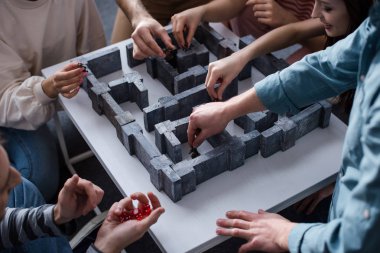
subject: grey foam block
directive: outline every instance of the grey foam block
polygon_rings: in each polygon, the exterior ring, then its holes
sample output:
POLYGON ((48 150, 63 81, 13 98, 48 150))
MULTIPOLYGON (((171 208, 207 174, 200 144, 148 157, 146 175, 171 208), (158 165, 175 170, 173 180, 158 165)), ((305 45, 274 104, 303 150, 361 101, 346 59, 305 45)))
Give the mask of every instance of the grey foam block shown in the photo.
POLYGON ((172 168, 168 167, 164 167, 162 170, 163 183, 163 187, 165 192, 173 202, 175 202, 179 201, 182 197, 182 184, 181 179, 179 176, 172 168))
POLYGON ((165 122, 169 122, 171 121, 167 121, 156 124, 155 125, 155 143, 160 152, 164 154, 167 153, 166 148, 164 134, 165 132, 169 131, 166 126, 165 122))
POLYGON ((252 60, 252 62, 253 66, 263 74, 267 76, 283 69, 289 66, 283 59, 279 59, 273 55, 271 54, 267 54, 256 58, 252 60))
POLYGON ((214 148, 223 144, 225 144, 231 140, 232 138, 232 136, 225 130, 224 129, 221 133, 213 135, 208 138, 207 137, 207 142, 214 148))
POLYGON ((256 130, 253 130, 253 131, 243 134, 245 135, 240 136, 240 140, 244 142, 245 146, 245 159, 257 154, 260 148, 260 137, 261 133, 256 130))
POLYGON ((103 107, 103 111, 106 116, 111 123, 116 127, 117 126, 117 122, 115 118, 116 115, 121 114, 124 112, 122 108, 116 102, 109 93, 104 93, 100 95, 102 100, 101 102, 103 107))
POLYGON ((130 88, 133 100, 132 101, 136 102, 136 103, 141 110, 149 105, 148 91, 146 87, 144 86, 142 81, 139 80, 134 82, 130 88))
POLYGON ((178 139, 181 143, 184 143, 188 141, 187 135, 187 131, 189 122, 189 117, 186 117, 182 118, 173 122, 173 124, 175 127, 175 134, 178 139))
POLYGON ((118 104, 123 103, 130 100, 130 94, 129 87, 130 85, 126 82, 125 78, 119 78, 121 79, 114 80, 108 83, 108 87, 110 88, 110 93, 111 95, 118 104))
POLYGON ((196 175, 196 179, 197 185, 209 179, 222 173, 223 172, 228 170, 228 152, 225 147, 220 146, 216 148, 189 161, 190 162, 195 171, 196 175))
POLYGON ((99 115, 103 114, 103 100, 101 97, 102 94, 107 93, 110 91, 110 90, 105 83, 99 83, 95 86, 91 87, 88 91, 88 95, 92 103, 92 107, 96 113, 97 112, 99 115))
POLYGON ((174 78, 174 94, 177 94, 194 87, 201 84, 205 82, 206 77, 207 73, 206 69, 200 65, 196 65, 196 66, 190 68, 185 72, 180 74, 174 78))
POLYGON ((148 132, 150 132, 154 130, 154 125, 165 120, 164 113, 164 106, 159 102, 158 102, 143 109, 144 120, 144 124, 145 128, 148 132))
POLYGON ((127 62, 129 67, 132 68, 141 64, 144 63, 144 60, 138 60, 134 58, 133 57, 133 41, 130 41, 126 43, 126 48, 127 62))
POLYGON ((135 151, 135 147, 134 140, 135 140, 134 136, 142 134, 142 130, 140 126, 137 122, 136 123, 135 121, 128 124, 122 125, 121 128, 122 138, 122 142, 125 147, 129 153, 130 155, 134 155, 136 153, 135 151))
POLYGON ((89 68, 95 76, 96 78, 100 78, 101 77, 120 70, 122 69, 121 62, 120 54, 120 50, 116 47, 104 50, 104 51, 92 53, 89 57, 85 57, 88 63, 89 68))
POLYGON ((207 23, 201 23, 197 28, 197 29, 194 36, 195 36, 196 40, 203 44, 216 56, 217 54, 217 46, 219 43, 221 41, 225 38, 217 32, 207 23))
POLYGON ((158 58, 156 60, 157 75, 157 79, 172 93, 170 94, 174 94, 174 78, 179 74, 177 70, 164 59, 158 58))
POLYGON ((321 105, 322 109, 320 120, 320 124, 318 125, 322 128, 324 128, 328 127, 330 120, 332 109, 332 104, 325 100, 321 101, 318 103, 321 105))
POLYGON ((177 52, 176 57, 177 69, 179 73, 182 73, 186 71, 190 68, 197 65, 201 65, 203 66, 208 65, 209 61, 209 52, 206 47, 194 39, 193 39, 189 48, 187 49, 179 49, 177 52))
POLYGON ((320 104, 316 103, 306 108, 300 112, 290 118, 292 120, 297 124, 297 132, 296 139, 298 139, 318 127, 320 122, 320 117, 322 109, 322 107, 320 104))
POLYGON ((223 94, 223 99, 221 100, 225 101, 237 95, 238 93, 238 79, 236 78, 234 78, 229 85, 228 85, 223 94))
POLYGON ((232 54, 238 51, 238 48, 235 42, 230 39, 225 39, 221 41, 220 41, 218 45, 217 51, 217 55, 216 55, 218 59, 221 59, 231 55, 232 54))
POLYGON ((264 131, 269 128, 273 126, 274 122, 276 122, 278 118, 278 115, 269 111, 264 111, 266 112, 258 112, 250 113, 246 115, 240 117, 234 120, 234 123, 241 127, 243 129, 245 134, 254 130, 258 130, 260 132, 264 131))
POLYGON ((229 170, 233 170, 243 165, 245 161, 246 148, 245 143, 238 138, 237 137, 233 137, 226 145, 227 145, 229 151, 228 152, 229 157, 228 158, 229 162, 229 166, 228 168, 229 170))
POLYGON ((135 154, 139 160, 144 166, 145 168, 149 169, 150 160, 161 155, 159 151, 156 146, 152 145, 145 136, 141 133, 142 134, 137 134, 133 135, 134 137, 134 143, 133 141, 134 146, 135 154))
POLYGON ((150 179, 152 183, 159 191, 163 189, 163 179, 162 172, 163 168, 167 167, 167 171, 173 165, 172 161, 165 155, 160 155, 162 156, 155 157, 150 161, 150 165, 148 169, 148 171, 150 175, 150 179))
POLYGON ((172 168, 181 179, 182 196, 183 195, 185 195, 196 190, 196 174, 194 168, 192 167, 188 161, 182 161, 182 162, 175 164, 172 168))
POLYGON ((280 127, 276 125, 274 125, 274 126, 266 130, 261 133, 260 144, 260 151, 261 155, 265 158, 270 156, 275 153, 281 149, 281 143, 282 131, 280 127))
POLYGON ((158 75, 157 74, 157 58, 153 57, 148 57, 146 60, 146 65, 148 74, 154 79, 156 79, 158 75))
POLYGON ((123 137, 122 126, 130 123, 136 120, 134 118, 132 115, 129 111, 124 111, 124 112, 115 116, 115 119, 117 123, 116 128, 117 136, 122 143, 123 143, 123 137))
POLYGON ((294 146, 295 144, 297 131, 297 127, 296 123, 288 118, 285 117, 280 119, 275 123, 282 130, 282 134, 280 142, 282 152, 294 146))
POLYGON ((174 163, 178 163, 178 162, 182 161, 182 153, 181 144, 177 137, 175 136, 173 132, 165 132, 164 135, 165 141, 166 151, 168 155, 174 163))

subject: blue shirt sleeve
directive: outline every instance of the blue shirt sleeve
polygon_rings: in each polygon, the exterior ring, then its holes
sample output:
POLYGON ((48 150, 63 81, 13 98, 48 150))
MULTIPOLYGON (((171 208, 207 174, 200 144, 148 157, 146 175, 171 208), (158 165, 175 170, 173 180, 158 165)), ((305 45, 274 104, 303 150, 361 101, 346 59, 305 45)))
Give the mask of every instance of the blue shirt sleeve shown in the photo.
POLYGON ((320 100, 335 96, 345 91, 356 87, 358 68, 359 61, 362 47, 365 41, 361 35, 363 29, 365 29, 365 24, 362 24, 360 29, 327 49, 307 56, 300 61, 281 71, 271 75, 254 85, 258 96, 266 108, 277 113, 283 114, 287 112, 296 113, 302 108, 320 100))

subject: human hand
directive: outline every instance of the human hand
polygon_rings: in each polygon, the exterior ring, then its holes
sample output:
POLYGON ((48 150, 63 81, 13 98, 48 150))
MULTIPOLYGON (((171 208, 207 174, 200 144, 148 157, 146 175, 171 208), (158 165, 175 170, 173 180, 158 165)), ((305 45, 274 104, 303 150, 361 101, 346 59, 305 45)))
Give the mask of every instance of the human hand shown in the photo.
POLYGON ((200 7, 196 7, 184 11, 174 15, 171 18, 173 30, 173 34, 179 46, 183 48, 189 47, 198 25, 202 21, 204 13, 204 8, 200 7), (188 33, 185 39, 184 34, 188 33))
POLYGON ((240 56, 239 51, 229 56, 209 64, 205 83, 209 96, 213 99, 222 100, 222 96, 224 91, 227 87, 232 81, 240 72, 242 70, 246 63, 240 56), (217 84, 221 84, 217 88, 216 87, 217 84))
POLYGON ((144 233, 148 230, 150 226, 156 223, 161 214, 165 211, 163 207, 161 207, 159 200, 153 193, 149 192, 148 197, 142 193, 138 192, 139 193, 134 193, 118 202, 114 203, 110 209, 106 218, 98 232, 95 244, 96 248, 97 248, 104 253, 119 252, 124 248, 135 241, 142 237, 144 233), (129 211, 134 210, 133 200, 138 200, 138 208, 141 209, 150 202, 153 210, 149 215, 141 220, 128 220, 124 222, 121 222, 120 217, 124 211, 129 211))
POLYGON ((318 204, 324 199, 328 197, 333 193, 335 185, 335 183, 333 183, 329 185, 311 195, 307 197, 295 204, 294 205, 298 213, 304 212, 308 215, 310 215, 315 209, 318 204))
POLYGON ((71 98, 75 96, 79 92, 80 86, 83 82, 83 78, 87 75, 84 68, 79 64, 74 62, 67 64, 64 68, 42 82, 42 88, 46 95, 52 98, 56 97, 60 94, 67 98, 71 98))
POLYGON ((85 215, 96 207, 100 202, 102 198, 104 193, 102 189, 91 182, 87 180, 81 178, 77 175, 73 175, 71 178, 66 181, 62 189, 59 194, 57 203, 54 209, 54 219, 56 224, 62 224, 80 216, 85 215))
POLYGON ((296 17, 290 12, 286 10, 281 6, 274 0, 248 0, 245 5, 251 5, 254 17, 256 17, 260 23, 267 25, 272 28, 280 27, 280 26, 294 22, 298 21, 296 17))
POLYGON ((226 102, 214 102, 212 103, 208 103, 195 108, 190 116, 189 121, 187 132, 189 145, 194 148, 198 147, 205 139, 215 134, 221 132, 225 128, 229 121, 225 116, 224 109, 226 102))
POLYGON ((245 211, 230 211, 226 213, 227 219, 218 219, 216 223, 219 227, 215 232, 219 235, 230 236, 242 238, 248 241, 239 248, 239 253, 248 252, 254 250, 269 252, 282 252, 288 250, 288 239, 291 230, 296 224, 291 222, 280 215, 259 210, 258 213, 253 213, 245 211))
POLYGON ((165 57, 165 54, 155 40, 155 38, 160 38, 167 48, 171 49, 175 49, 175 46, 172 44, 171 39, 168 34, 164 27, 157 21, 151 17, 144 17, 139 21, 134 30, 131 36, 134 40, 133 49, 133 58, 138 59, 142 59, 146 58, 150 56, 154 56, 165 57))

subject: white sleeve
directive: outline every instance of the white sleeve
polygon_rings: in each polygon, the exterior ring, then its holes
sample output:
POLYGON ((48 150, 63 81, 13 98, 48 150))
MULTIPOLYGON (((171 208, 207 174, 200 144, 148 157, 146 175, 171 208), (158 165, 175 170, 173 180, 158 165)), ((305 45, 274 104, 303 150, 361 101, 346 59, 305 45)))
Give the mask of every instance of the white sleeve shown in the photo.
POLYGON ((51 99, 43 92, 41 84, 44 79, 43 77, 36 76, 32 76, 25 65, 22 59, 7 45, 2 41, 0 41, 0 122, 0 126, 29 130, 35 129, 49 120, 55 112, 55 99, 51 99))

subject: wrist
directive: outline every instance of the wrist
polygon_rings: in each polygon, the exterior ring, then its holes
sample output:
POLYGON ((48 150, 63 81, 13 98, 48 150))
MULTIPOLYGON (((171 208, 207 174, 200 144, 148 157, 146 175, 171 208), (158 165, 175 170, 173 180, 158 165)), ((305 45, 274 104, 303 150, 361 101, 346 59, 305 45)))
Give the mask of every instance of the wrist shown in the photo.
POLYGON ((100 240, 97 237, 93 245, 99 252, 106 253, 112 253, 121 252, 122 248, 118 249, 116 245, 114 244, 109 244, 107 243, 107 239, 100 240))
POLYGON ((138 15, 135 15, 131 20, 131 24, 133 31, 136 29, 139 24, 145 20, 152 19, 154 18, 150 15, 150 14, 146 12, 147 13, 142 13, 138 15))
POLYGON ((296 224, 297 223, 289 222, 287 226, 281 232, 279 238, 278 236, 278 240, 277 244, 282 250, 287 251, 289 250, 289 244, 288 242, 291 231, 296 224))
POLYGON ((52 98, 56 98, 58 96, 58 92, 55 87, 54 88, 53 82, 51 78, 47 78, 49 79, 45 79, 41 84, 42 89, 45 94, 49 97, 52 98))
POLYGON ((200 22, 206 21, 207 23, 207 20, 205 20, 205 17, 207 17, 207 15, 205 15, 207 11, 207 5, 205 6, 201 6, 193 8, 195 9, 195 13, 199 13, 199 18, 200 22))

